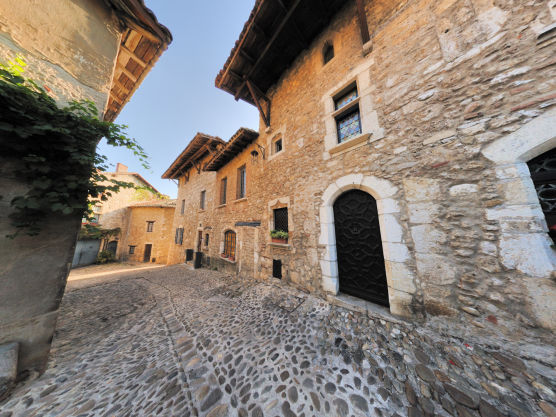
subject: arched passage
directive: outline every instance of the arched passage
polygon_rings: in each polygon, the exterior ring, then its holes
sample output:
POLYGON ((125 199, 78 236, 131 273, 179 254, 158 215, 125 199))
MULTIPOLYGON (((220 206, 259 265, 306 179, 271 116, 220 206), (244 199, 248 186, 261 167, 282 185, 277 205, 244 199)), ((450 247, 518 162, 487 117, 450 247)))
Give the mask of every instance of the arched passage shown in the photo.
POLYGON ((388 290, 385 266, 376 200, 369 194, 358 189, 352 189, 341 194, 333 204, 338 264, 339 288, 340 292, 354 296, 389 307, 388 290))

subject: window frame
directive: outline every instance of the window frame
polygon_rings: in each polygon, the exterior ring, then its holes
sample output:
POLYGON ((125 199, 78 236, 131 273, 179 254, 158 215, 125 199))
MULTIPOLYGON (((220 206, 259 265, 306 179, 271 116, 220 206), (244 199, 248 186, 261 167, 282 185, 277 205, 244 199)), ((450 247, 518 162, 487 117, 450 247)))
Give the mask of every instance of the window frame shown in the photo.
POLYGON ((185 211, 185 199, 182 199, 181 202, 181 207, 180 214, 183 215, 184 215, 185 211))
POLYGON ((183 240, 184 228, 182 227, 178 227, 177 229, 176 227, 175 238, 175 244, 178 245, 183 245, 183 240))
POLYGON ((220 205, 226 205, 227 201, 227 177, 225 177, 221 179, 220 184, 220 205))
POLYGON ((333 116, 336 128, 336 141, 338 145, 349 141, 363 134, 361 116, 361 110, 359 105, 360 99, 359 88, 356 80, 354 81, 332 97, 334 106, 333 116), (357 114, 358 132, 346 137, 341 136, 340 124, 354 114, 357 114), (355 92, 355 98, 338 107, 338 102, 353 92, 355 92))
POLYGON ((241 199, 246 198, 246 185, 247 179, 246 164, 241 165, 237 170, 237 176, 236 195, 236 199, 241 199))
POLYGON ((147 221, 147 233, 152 233, 154 230, 154 225, 155 221, 147 221))
POLYGON ((135 251, 136 245, 128 245, 128 254, 135 254, 135 251))
POLYGON ((290 233, 289 232, 289 214, 288 207, 281 207, 273 209, 273 230, 279 230, 290 233), (286 214, 285 215, 286 226, 285 230, 282 228, 278 229, 277 227, 276 216, 277 212, 281 212, 286 214))
POLYGON ((228 230, 224 232, 224 236, 223 255, 226 257, 234 257, 234 259, 236 255, 237 241, 237 233, 232 230, 228 230))
POLYGON ((205 210, 206 208, 206 190, 202 190, 200 193, 200 208, 201 210, 205 210))

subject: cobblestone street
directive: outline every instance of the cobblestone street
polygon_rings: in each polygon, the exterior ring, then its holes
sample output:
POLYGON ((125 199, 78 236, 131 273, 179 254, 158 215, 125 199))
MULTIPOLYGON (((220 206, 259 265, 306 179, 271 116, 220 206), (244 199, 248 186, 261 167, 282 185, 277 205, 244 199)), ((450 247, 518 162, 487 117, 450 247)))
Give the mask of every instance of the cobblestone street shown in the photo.
POLYGON ((63 302, 48 369, 42 376, 19 386, 8 401, 0 405, 0 417, 33 416, 244 416, 389 416, 406 414, 401 403, 377 386, 375 377, 364 364, 360 367, 344 362, 341 356, 323 355, 319 346, 319 330, 328 313, 329 305, 316 298, 294 290, 266 283, 238 281, 220 273, 206 270, 193 271, 181 265, 170 267, 126 272, 103 277, 70 281, 63 302))

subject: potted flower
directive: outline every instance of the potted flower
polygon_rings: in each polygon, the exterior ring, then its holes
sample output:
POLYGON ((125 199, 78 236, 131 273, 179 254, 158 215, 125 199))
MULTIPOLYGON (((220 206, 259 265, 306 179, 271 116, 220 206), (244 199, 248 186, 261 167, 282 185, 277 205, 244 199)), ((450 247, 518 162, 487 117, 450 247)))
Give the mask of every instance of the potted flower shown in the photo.
POLYGON ((289 235, 288 232, 287 232, 280 230, 272 230, 270 233, 272 240, 273 243, 287 244, 289 235))

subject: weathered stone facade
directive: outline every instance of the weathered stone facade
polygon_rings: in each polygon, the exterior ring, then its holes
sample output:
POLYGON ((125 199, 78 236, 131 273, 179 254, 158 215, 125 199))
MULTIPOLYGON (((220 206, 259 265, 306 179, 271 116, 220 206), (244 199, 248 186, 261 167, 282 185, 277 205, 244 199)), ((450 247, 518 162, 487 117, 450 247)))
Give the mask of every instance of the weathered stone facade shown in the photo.
POLYGON ((141 262, 148 262, 164 264, 168 263, 168 254, 171 241, 167 238, 172 234, 172 225, 174 217, 175 207, 175 200, 161 200, 141 203, 136 203, 130 206, 126 210, 125 223, 121 233, 121 237, 118 245, 117 258, 124 261, 141 262), (147 225, 152 222, 152 226, 147 225), (146 248, 149 244, 150 249, 146 248))
POLYGON ((430 366, 451 376, 445 381, 429 372, 410 371, 411 389, 420 392, 409 415, 433 415, 435 409, 455 415, 475 415, 481 406, 476 393, 490 397, 480 415, 496 415, 493 405, 506 415, 553 414, 555 356, 551 337, 556 321, 556 256, 526 162, 556 146, 554 31, 556 12, 553 1, 412 0, 404 1, 364 1, 372 42, 362 45, 355 1, 347 4, 266 94, 271 103, 270 127, 261 119, 259 137, 218 170, 215 177, 205 176, 201 186, 194 176, 186 186, 196 191, 188 194, 180 181, 181 198, 198 203, 199 187, 212 191, 211 202, 218 198, 221 178, 228 178, 228 189, 234 191, 237 167, 247 166, 247 199, 208 206, 202 221, 182 219, 186 229, 211 229, 211 242, 206 252, 211 266, 228 271, 252 271, 256 279, 270 279, 276 259, 281 261, 283 282, 320 295, 338 307, 323 340, 328 347, 336 336, 348 334, 353 350, 373 348, 373 338, 384 340, 383 355, 411 355, 408 336, 415 348, 440 357, 430 366), (334 204, 341 195, 357 188, 376 199, 388 289, 389 310, 340 294, 334 204), (349 86, 356 86, 362 134, 338 144, 335 99, 349 86), (286 245, 271 243, 274 208, 288 207, 290 237, 286 245), (238 254, 233 265, 221 256, 225 230, 236 230, 238 254), (463 380, 472 401, 465 405, 441 383, 456 384, 463 380), (326 43, 334 45, 334 57, 323 65, 323 48, 326 43), (416 335, 418 328, 435 333, 442 343, 416 335), (452 350, 455 370, 446 370, 446 359, 452 350), (477 349, 474 356, 462 347, 466 340, 477 349), (404 335, 388 341, 388 332, 404 335), (372 330, 381 328, 385 334, 376 337, 372 330), (281 152, 275 152, 276 141, 281 140, 281 152), (409 323, 392 318, 390 314, 405 318, 409 323), (251 224, 247 229, 236 224, 251 224))
MULTIPOLYGON (((112 121, 145 77, 171 40, 170 32, 157 22, 153 14, 140 2, 135 2, 136 8, 123 14, 120 8, 126 1, 82 1, 54 0, 47 3, 24 0, 6 0, 0 6, 0 61, 6 63, 20 55, 27 64, 24 75, 41 85, 61 107, 74 100, 91 100, 97 105, 100 117, 112 121), (134 80, 125 77, 127 63, 132 58, 142 60, 145 66, 136 66, 134 80), (138 58, 135 53, 136 46, 143 41, 143 35, 149 39, 145 49, 151 55, 138 58), (126 93, 118 97, 120 85, 125 82, 126 93), (134 13, 142 15, 140 25, 133 21, 140 20, 134 13), (128 49, 122 53, 121 43, 128 49)), ((11 201, 16 196, 25 194, 30 187, 14 174, 14 167, 20 167, 23 162, 6 155, 0 155, 0 205, 2 212, 0 219, 0 257, 2 261, 0 303, 0 343, 18 342, 18 374, 30 370, 44 370, 67 277, 71 264, 82 213, 54 216, 41 224, 41 233, 37 236, 20 235, 14 241, 5 237, 14 230, 9 216, 12 212, 11 201)))

